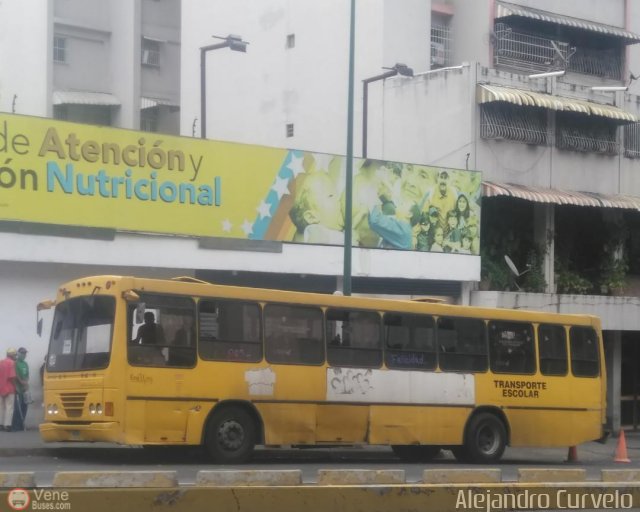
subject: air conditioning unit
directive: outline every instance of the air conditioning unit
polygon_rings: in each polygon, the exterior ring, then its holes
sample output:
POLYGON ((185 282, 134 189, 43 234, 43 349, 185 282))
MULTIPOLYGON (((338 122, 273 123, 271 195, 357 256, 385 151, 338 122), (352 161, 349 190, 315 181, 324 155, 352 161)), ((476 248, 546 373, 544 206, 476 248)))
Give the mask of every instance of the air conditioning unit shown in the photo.
POLYGON ((442 43, 435 42, 431 42, 431 66, 443 66, 446 64, 446 60, 445 45, 442 43))

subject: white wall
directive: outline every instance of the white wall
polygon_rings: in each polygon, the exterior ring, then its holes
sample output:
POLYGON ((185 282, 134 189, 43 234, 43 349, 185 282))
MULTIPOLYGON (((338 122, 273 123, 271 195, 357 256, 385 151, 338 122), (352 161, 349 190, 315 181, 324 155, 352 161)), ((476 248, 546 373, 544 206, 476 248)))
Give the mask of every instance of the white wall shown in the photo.
POLYGON ((471 305, 480 307, 518 309, 568 314, 588 314, 600 317, 603 330, 622 331, 640 331, 640 300, 636 297, 616 297, 581 295, 562 295, 535 293, 513 292, 490 292, 472 291, 471 296, 471 305))
MULTIPOLYGON (((181 133, 190 136, 194 119, 200 117, 199 64, 199 47, 212 43, 211 35, 239 34, 250 43, 246 55, 224 49, 209 52, 207 60, 207 134, 208 138, 280 147, 286 147, 340 154, 346 154, 346 139, 350 3, 342 0, 268 0, 191 0, 183 3, 182 32, 181 133), (296 34, 296 48, 285 49, 287 34, 296 34), (284 136, 287 123, 295 124, 295 135, 291 139, 284 136)), ((361 145, 362 79, 380 74, 384 65, 390 67, 399 61, 415 67, 417 72, 428 68, 429 2, 424 0, 397 1, 383 0, 357 2, 356 27, 354 105, 355 129, 354 148, 361 145)))
MULTIPOLYGON (((114 241, 103 241, 47 236, 31 236, 0 232, 0 260, 27 262, 62 263, 82 265, 91 262, 96 265, 145 267, 175 269, 207 269, 323 275, 337 276, 342 275, 343 263, 343 251, 341 247, 317 246, 297 244, 282 244, 282 253, 235 250, 215 250, 199 249, 197 239, 185 237, 141 235, 118 233, 114 241)), ((360 276, 420 279, 479 280, 480 257, 469 255, 357 248, 353 250, 353 276, 360 276), (446 276, 442 271, 443 267, 447 269, 446 276)))
POLYGON ((51 70, 49 65, 52 37, 50 26, 50 10, 42 7, 44 2, 49 7, 51 0, 0 1, 0 75, 0 111, 13 112, 14 95, 15 97, 15 113, 41 116, 46 115, 49 95, 51 70))

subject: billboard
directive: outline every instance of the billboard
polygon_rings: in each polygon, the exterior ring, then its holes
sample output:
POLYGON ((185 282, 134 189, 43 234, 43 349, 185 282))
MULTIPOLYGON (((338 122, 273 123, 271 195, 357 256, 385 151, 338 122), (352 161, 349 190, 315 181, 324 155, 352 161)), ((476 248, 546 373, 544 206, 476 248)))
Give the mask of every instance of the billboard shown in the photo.
MULTIPOLYGON (((64 122, 50 119, 0 114, 0 220, 18 221, 204 237, 222 237, 313 244, 342 245, 344 237, 344 210, 345 156, 333 155, 180 137, 64 122)), ((481 176, 478 172, 372 160, 353 159, 353 245, 362 247, 478 254, 481 176)))

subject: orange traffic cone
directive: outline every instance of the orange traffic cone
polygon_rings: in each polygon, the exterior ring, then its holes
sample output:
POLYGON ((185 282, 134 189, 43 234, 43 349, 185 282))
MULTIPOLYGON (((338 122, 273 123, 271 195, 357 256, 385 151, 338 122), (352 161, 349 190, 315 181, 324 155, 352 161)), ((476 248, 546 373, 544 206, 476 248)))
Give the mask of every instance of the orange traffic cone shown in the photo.
POLYGON ((568 453, 567 458, 565 462, 570 463, 578 463, 577 448, 576 446, 570 446, 568 450, 568 453))
POLYGON ((614 462, 621 463, 629 463, 631 462, 627 454, 627 450, 625 437, 624 430, 620 430, 620 434, 619 436, 614 458, 614 462))

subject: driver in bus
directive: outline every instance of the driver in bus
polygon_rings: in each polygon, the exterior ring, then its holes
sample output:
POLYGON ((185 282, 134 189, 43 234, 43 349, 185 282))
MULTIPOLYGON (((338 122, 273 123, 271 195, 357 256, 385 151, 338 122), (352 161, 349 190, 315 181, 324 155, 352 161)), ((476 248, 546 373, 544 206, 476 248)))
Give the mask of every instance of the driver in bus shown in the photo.
POLYGON ((150 345, 160 345, 165 344, 164 334, 161 326, 155 323, 155 317, 153 312, 146 312, 144 315, 144 323, 138 328, 137 335, 131 342, 135 344, 150 345))

